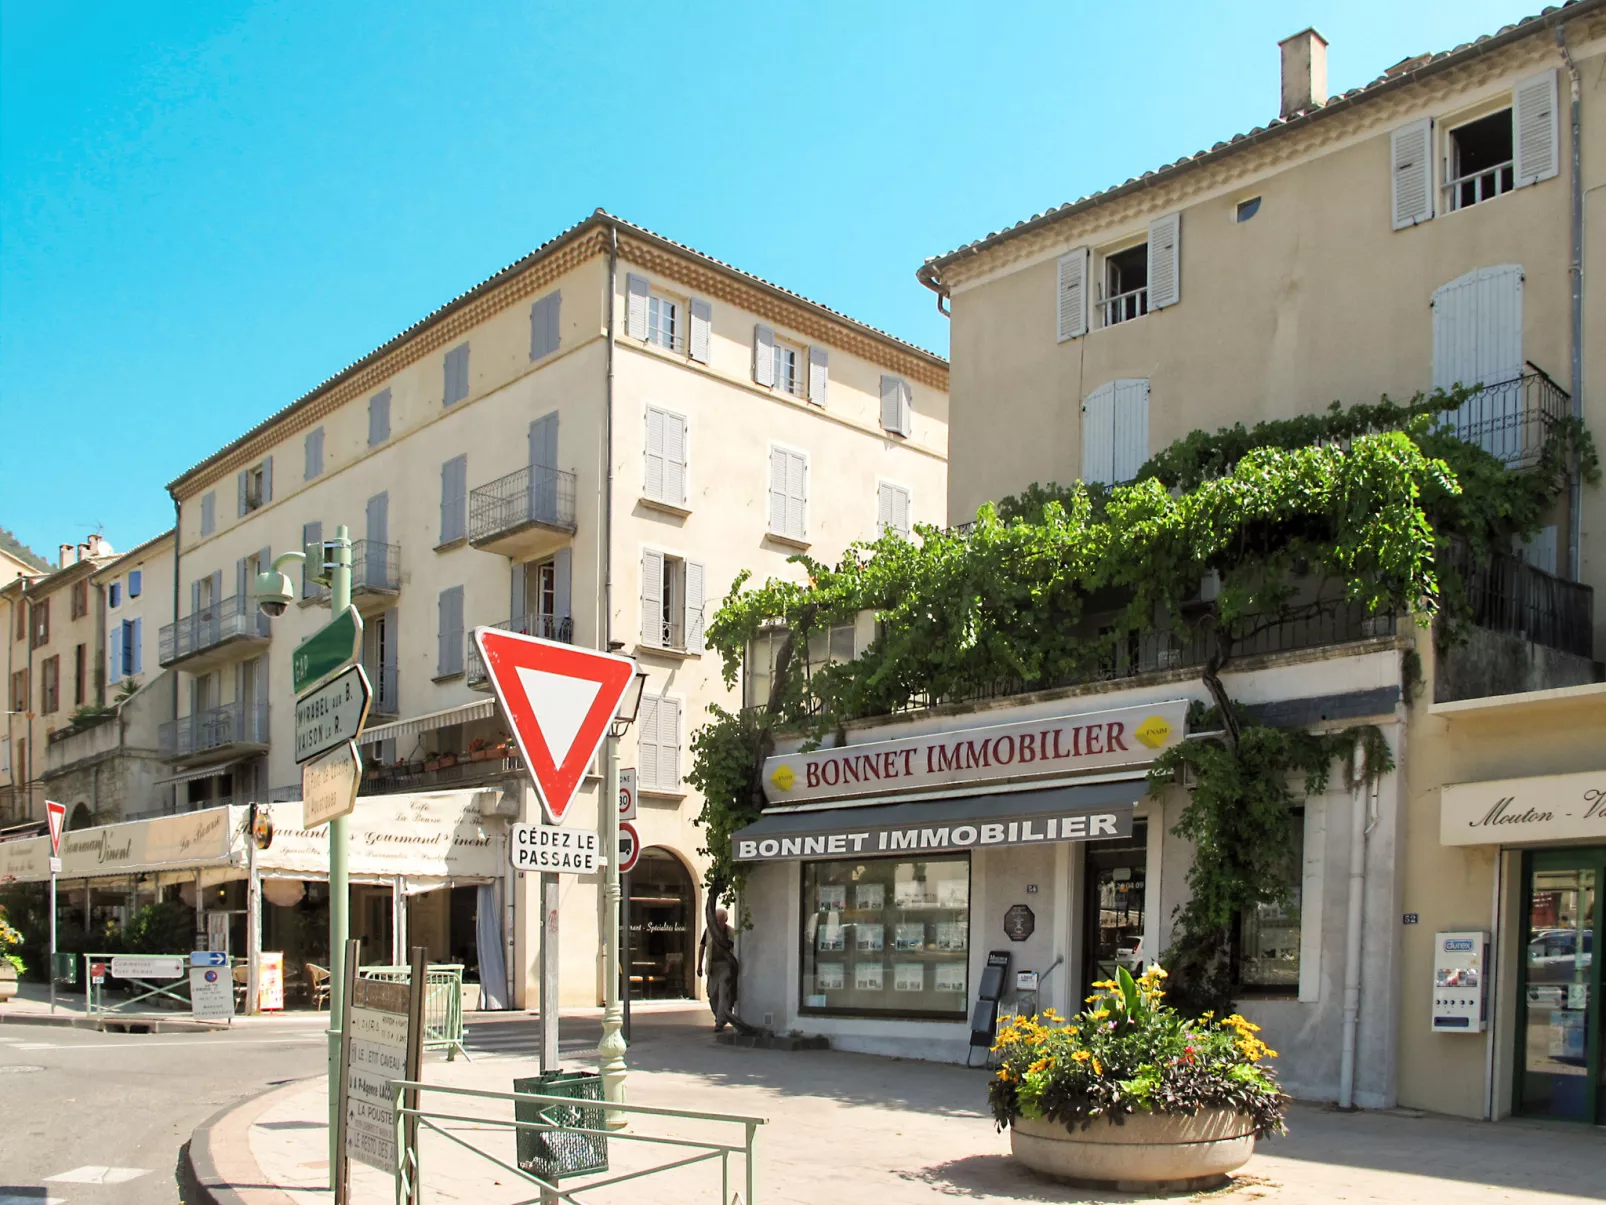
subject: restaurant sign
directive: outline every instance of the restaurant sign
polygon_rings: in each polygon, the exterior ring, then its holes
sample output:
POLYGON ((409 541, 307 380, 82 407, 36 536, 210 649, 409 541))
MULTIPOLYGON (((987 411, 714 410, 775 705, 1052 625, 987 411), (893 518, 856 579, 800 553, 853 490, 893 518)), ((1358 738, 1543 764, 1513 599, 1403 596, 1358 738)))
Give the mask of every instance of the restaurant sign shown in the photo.
MULTIPOLYGON (((226 807, 70 831, 62 835, 60 879, 79 879, 228 864, 234 835, 233 810, 226 807)), ((0 878, 8 875, 22 881, 42 881, 48 878, 48 837, 37 837, 28 842, 5 843, 0 848, 0 878)))
POLYGON ((1562 840, 1606 841, 1606 771, 1446 785, 1441 794, 1441 843, 1446 845, 1515 844, 1562 840))
POLYGON ((883 796, 942 790, 974 784, 1034 780, 1090 771, 1147 764, 1183 738, 1188 700, 1176 700, 1156 704, 1032 720, 775 756, 765 760, 763 780, 766 797, 771 806, 864 796, 883 796))

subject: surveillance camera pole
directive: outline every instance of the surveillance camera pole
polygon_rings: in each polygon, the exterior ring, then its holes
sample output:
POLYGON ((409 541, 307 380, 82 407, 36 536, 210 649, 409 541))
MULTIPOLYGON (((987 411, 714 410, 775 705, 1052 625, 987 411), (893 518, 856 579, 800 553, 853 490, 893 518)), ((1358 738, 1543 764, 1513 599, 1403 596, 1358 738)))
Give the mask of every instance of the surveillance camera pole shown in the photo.
MULTIPOLYGON (((337 1167, 340 1152, 335 1149, 340 1091, 339 1075, 342 1013, 345 981, 345 954, 349 932, 348 816, 342 815, 329 821, 329 917, 330 939, 329 971, 328 1086, 330 1169, 337 1167)), ((352 548, 348 526, 338 525, 333 540, 324 543, 326 560, 312 576, 314 580, 327 580, 330 587, 332 616, 342 615, 351 605, 352 569, 352 548)), ((274 572, 282 572, 281 565, 304 560, 304 552, 286 552, 273 561, 274 572)))

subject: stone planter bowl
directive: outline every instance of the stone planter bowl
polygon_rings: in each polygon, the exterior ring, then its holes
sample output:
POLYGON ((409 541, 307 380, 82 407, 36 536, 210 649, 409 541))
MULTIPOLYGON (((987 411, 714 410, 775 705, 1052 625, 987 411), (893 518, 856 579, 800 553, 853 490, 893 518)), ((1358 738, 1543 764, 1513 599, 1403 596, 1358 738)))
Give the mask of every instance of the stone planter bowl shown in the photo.
POLYGON ((1251 1118, 1227 1109, 1207 1109, 1192 1117, 1171 1114, 1137 1113, 1125 1117, 1123 1124, 1100 1120, 1087 1129, 1070 1129, 1052 1120, 1015 1119, 1010 1132, 1013 1155, 1033 1171, 1058 1179, 1109 1186, 1121 1191, 1198 1190, 1222 1183, 1227 1173, 1247 1163, 1255 1147, 1254 1128, 1251 1118))
POLYGON ((17 994, 17 976, 14 966, 8 961, 0 959, 0 1004, 17 994))

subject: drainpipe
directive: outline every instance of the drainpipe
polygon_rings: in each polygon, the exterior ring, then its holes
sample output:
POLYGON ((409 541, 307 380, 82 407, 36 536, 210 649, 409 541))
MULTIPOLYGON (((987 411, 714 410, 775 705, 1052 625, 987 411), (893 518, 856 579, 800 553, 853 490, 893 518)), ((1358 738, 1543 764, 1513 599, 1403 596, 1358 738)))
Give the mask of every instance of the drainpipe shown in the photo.
MULTIPOLYGON (((176 640, 181 620, 180 610, 181 596, 181 504, 176 494, 172 494, 175 512, 174 533, 174 562, 172 596, 173 600, 172 613, 176 640)), ((171 715, 175 732, 179 716, 179 701, 180 693, 179 674, 175 671, 171 676, 171 715)), ((177 789, 174 785, 174 811, 177 811, 177 789)), ((158 629, 158 663, 160 642, 158 629)))
POLYGON ((612 575, 612 530, 614 399, 616 333, 616 294, 618 249, 617 228, 609 222, 608 308, 606 348, 605 405, 605 449, 606 461, 604 477, 603 539, 604 614, 599 648, 607 649, 612 641, 612 606, 611 597, 612 575))
MULTIPOLYGON (((1571 290, 1570 306, 1571 328, 1570 383, 1572 416, 1582 422, 1582 321, 1583 291, 1582 287, 1583 195, 1581 176, 1581 127, 1580 74, 1567 46, 1565 24, 1558 21, 1555 31, 1555 38, 1567 68, 1570 82, 1570 135, 1571 139, 1570 190, 1570 260, 1569 271, 1571 290)), ((1569 572, 1572 580, 1581 581, 1581 484, 1577 453, 1572 458, 1569 488, 1569 572)))
POLYGON ((1338 1107, 1342 1110, 1353 1110, 1358 1023, 1360 1003, 1366 857, 1367 809, 1366 759, 1364 745, 1356 751, 1355 780, 1351 795, 1350 860, 1344 976, 1340 1078, 1338 1093, 1338 1107))

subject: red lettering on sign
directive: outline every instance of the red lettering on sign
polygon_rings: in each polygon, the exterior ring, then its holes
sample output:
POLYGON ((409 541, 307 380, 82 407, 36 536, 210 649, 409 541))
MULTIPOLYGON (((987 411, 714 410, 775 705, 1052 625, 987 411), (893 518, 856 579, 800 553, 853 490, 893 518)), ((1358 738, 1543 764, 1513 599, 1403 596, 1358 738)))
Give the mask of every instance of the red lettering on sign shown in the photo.
POLYGON ((1095 725, 1087 728, 1086 746, 1085 751, 1087 755, 1095 755, 1104 752, 1102 745, 1102 732, 1099 726, 1095 725))
POLYGON ((998 765, 1007 765, 1013 763, 1015 756, 1015 738, 1011 735, 1004 735, 995 739, 992 748, 992 755, 998 765), (1004 748, 1007 741, 1007 754, 1004 748))
POLYGON ((1128 751, 1128 747, 1122 739, 1125 729, 1124 722, 1109 722, 1106 726, 1106 733, 1105 746, 1106 752, 1128 751))
POLYGON ((808 788, 817 788, 820 784, 820 776, 818 763, 809 762, 806 767, 806 783, 808 788))
POLYGON ((1037 758, 1036 747, 1037 739, 1034 734, 1026 733, 1019 738, 1019 760, 1024 764, 1034 762, 1037 758))

